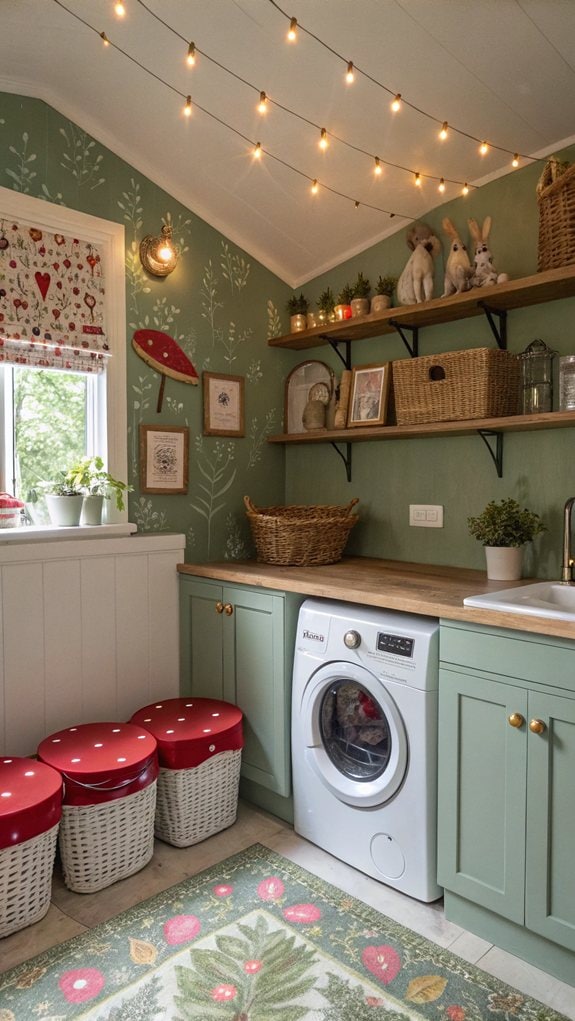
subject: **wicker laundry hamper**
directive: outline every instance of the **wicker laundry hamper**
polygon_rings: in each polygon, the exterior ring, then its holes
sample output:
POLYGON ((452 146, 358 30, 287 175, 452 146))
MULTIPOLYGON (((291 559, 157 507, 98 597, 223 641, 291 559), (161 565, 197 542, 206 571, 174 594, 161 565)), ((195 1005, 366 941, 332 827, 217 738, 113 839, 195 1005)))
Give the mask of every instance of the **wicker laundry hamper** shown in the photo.
POLYGON ((62 779, 59 772, 44 764, 28 758, 1 758, 0 763, 0 790, 4 795, 0 800, 0 937, 5 937, 43 918, 50 906, 52 878, 58 832, 62 808, 62 779))
POLYGON ((569 166, 560 162, 554 157, 547 162, 537 186, 537 197, 539 210, 538 271, 556 268, 575 263, 575 164, 569 166))
POLYGON ((157 739, 160 770, 158 780, 155 825, 155 833, 158 838, 177 847, 185 847, 199 842, 232 825, 236 820, 243 739, 242 712, 235 706, 221 700, 189 697, 170 699, 145 707, 134 714, 130 722, 149 731, 157 739))
POLYGON ((360 518, 352 512, 359 498, 352 499, 348 505, 287 506, 255 507, 246 495, 244 501, 258 560, 265 563, 288 566, 324 565, 338 562, 341 558, 351 530, 360 518))
POLYGON ((64 780, 64 797, 59 836, 59 844, 64 880, 69 889, 79 893, 93 893, 135 873, 147 865, 153 854, 154 822, 158 768, 156 741, 149 732, 129 724, 107 722, 81 725, 50 735, 39 745, 38 754, 39 759, 59 770, 64 780))

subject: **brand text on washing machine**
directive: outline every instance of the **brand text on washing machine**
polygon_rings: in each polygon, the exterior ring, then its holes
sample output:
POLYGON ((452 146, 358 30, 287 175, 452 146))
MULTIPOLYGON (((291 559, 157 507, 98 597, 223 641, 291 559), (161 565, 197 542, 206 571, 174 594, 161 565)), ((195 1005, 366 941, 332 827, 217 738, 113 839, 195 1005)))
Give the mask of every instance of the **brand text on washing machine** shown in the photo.
POLYGON ((321 642, 325 642, 325 636, 320 634, 314 633, 308 630, 303 630, 303 637, 312 640, 321 642))

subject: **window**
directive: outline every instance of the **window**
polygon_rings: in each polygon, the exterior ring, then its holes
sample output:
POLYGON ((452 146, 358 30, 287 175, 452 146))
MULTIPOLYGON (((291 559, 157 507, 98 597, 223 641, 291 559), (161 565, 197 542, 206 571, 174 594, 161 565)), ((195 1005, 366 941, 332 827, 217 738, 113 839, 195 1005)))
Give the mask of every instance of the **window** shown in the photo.
POLYGON ((103 307, 110 356, 103 359, 103 372, 82 372, 78 366, 59 368, 3 363, 0 367, 0 422, 3 426, 0 447, 0 489, 26 499, 39 480, 51 478, 75 458, 84 454, 100 454, 112 474, 127 481, 127 432, 125 358, 124 228, 120 225, 0 188, 0 219, 13 218, 15 223, 41 229, 55 236, 67 235, 85 246, 90 242, 97 247, 105 267, 105 291, 103 307))

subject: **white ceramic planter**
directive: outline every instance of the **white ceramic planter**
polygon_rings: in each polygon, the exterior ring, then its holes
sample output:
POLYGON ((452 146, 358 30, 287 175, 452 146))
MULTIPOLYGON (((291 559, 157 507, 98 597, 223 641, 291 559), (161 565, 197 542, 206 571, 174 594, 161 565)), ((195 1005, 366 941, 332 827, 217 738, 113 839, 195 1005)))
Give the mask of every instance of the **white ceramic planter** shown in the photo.
POLYGON ((101 495, 86 495, 83 499, 83 503, 81 521, 82 525, 100 525, 102 522, 102 514, 104 497, 101 495))
POLYGON ((487 574, 488 580, 496 580, 511 581, 520 579, 522 572, 522 563, 523 547, 494 547, 484 546, 487 566, 487 574))
POLYGON ((45 497, 48 509, 50 520, 53 525, 65 527, 78 526, 80 522, 84 497, 82 495, 68 496, 62 496, 50 494, 45 497))

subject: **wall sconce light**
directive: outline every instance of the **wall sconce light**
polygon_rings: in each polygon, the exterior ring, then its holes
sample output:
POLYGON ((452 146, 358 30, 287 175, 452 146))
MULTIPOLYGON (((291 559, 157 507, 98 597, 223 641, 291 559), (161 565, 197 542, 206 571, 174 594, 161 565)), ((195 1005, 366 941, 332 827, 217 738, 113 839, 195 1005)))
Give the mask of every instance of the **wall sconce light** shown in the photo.
POLYGON ((140 259, 143 266, 150 274, 162 277, 169 275, 175 268, 178 260, 178 252, 172 240, 173 228, 169 225, 163 225, 161 235, 157 236, 147 235, 142 239, 139 249, 140 259))

